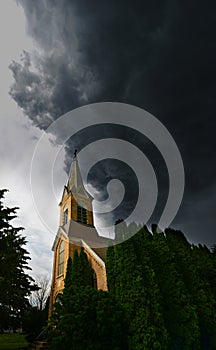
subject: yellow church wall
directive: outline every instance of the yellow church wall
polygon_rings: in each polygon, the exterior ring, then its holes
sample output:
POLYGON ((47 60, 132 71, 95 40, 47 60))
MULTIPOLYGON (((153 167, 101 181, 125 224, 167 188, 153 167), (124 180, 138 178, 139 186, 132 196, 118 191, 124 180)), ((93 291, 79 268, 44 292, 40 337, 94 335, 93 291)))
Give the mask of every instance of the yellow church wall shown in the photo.
POLYGON ((67 207, 68 211, 68 220, 72 219, 72 204, 71 206, 72 202, 72 194, 70 193, 66 195, 65 196, 60 204, 60 226, 63 225, 63 221, 62 223, 63 217, 63 213, 66 207, 67 207))
MULTIPOLYGON (((64 280, 66 275, 67 263, 69 256, 73 258, 75 248, 80 254, 81 247, 69 242, 62 237, 60 237, 58 242, 54 253, 53 276, 51 289, 50 300, 50 307, 49 314, 51 315, 53 309, 53 305, 59 293, 62 293, 64 286, 64 280), (62 240, 64 240, 64 273, 58 276, 58 265, 59 247, 62 240)), ((84 251, 86 252, 91 268, 95 271, 97 279, 97 288, 106 291, 107 289, 107 283, 106 270, 104 262, 100 260, 92 250, 84 246, 84 251)))
POLYGON ((80 199, 80 201, 85 203, 87 211, 87 217, 88 223, 89 225, 93 225, 93 217, 91 200, 87 199, 89 198, 84 198, 82 195, 76 194, 76 200, 74 197, 70 192, 69 194, 65 194, 61 203, 60 204, 60 226, 63 225, 63 213, 66 207, 68 210, 68 221, 72 219, 72 220, 77 221, 77 207, 78 203, 77 203, 80 199))
POLYGON ((91 267, 95 272, 97 277, 97 289, 100 290, 100 289, 106 291, 107 289, 107 281, 105 264, 101 262, 100 261, 95 255, 93 252, 88 250, 89 249, 84 248, 84 250, 86 253, 88 257, 89 262, 91 267))
POLYGON ((52 306, 55 302, 56 298, 60 292, 61 293, 62 293, 64 286, 64 280, 66 273, 68 257, 69 257, 69 243, 65 238, 61 237, 60 237, 58 241, 57 246, 54 252, 53 274, 51 289, 50 298, 50 313, 52 310, 52 306), (60 275, 58 275, 58 266, 59 254, 59 250, 60 244, 63 239, 64 243, 64 273, 60 275))
POLYGON ((74 198, 72 198, 71 206, 72 208, 71 214, 71 218, 72 220, 76 220, 77 218, 77 204, 74 198))
POLYGON ((88 198, 83 197, 82 195, 76 194, 76 200, 73 196, 72 199, 71 205, 72 209, 72 214, 71 219, 75 221, 77 221, 77 209, 78 203, 79 201, 84 203, 86 207, 87 211, 87 217, 88 223, 89 225, 93 225, 93 220, 92 205, 91 200, 88 198))
MULTIPOLYGON (((93 252, 89 249, 84 247, 84 250, 87 255, 91 268, 95 271, 97 278, 97 287, 98 289, 107 290, 107 281, 105 264, 98 259, 94 252, 93 252)), ((73 258, 75 248, 80 254, 80 251, 81 247, 73 244, 69 244, 69 256, 73 258)))

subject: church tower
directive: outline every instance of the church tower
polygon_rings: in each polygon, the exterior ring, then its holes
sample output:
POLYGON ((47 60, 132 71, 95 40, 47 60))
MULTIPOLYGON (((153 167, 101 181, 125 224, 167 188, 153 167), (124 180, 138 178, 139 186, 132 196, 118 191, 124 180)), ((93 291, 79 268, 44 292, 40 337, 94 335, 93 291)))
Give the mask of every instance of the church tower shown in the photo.
POLYGON ((60 204, 60 218, 59 227, 52 248, 54 255, 51 290, 50 297, 50 315, 59 293, 62 293, 64 286, 64 281, 66 273, 67 261, 70 255, 73 259, 74 250, 77 249, 79 253, 82 246, 87 255, 92 271, 92 282, 94 287, 98 289, 107 290, 106 269, 105 264, 107 239, 99 236, 94 226, 94 221, 93 217, 92 204, 93 198, 86 190, 84 186, 78 162, 76 151, 75 150, 73 161, 71 167, 67 184, 64 188, 60 204))
POLYGON ((77 157, 75 154, 72 164, 69 177, 67 186, 65 186, 60 204, 60 226, 64 226, 68 221, 72 220, 88 225, 93 226, 93 222, 92 203, 93 198, 90 195, 85 189, 82 179, 78 163, 77 157))

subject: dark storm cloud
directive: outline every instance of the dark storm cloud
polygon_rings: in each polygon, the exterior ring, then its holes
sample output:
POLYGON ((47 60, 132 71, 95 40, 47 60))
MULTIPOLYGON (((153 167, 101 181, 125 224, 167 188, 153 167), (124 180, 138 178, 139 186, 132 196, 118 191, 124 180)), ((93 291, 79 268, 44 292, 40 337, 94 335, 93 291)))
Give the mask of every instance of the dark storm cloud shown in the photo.
MULTIPOLYGON (((28 32, 34 39, 40 50, 32 55, 25 53, 22 64, 12 62, 11 67, 15 80, 10 93, 15 100, 37 127, 45 128, 55 119, 64 113, 83 104, 102 101, 116 101, 129 103, 142 107, 160 119, 173 135, 182 154, 186 173, 186 190, 185 199, 176 221, 191 230, 191 236, 194 240, 208 227, 206 241, 211 243, 215 240, 212 214, 215 209, 214 194, 216 187, 215 144, 215 89, 216 67, 215 18, 216 4, 212 1, 178 0, 132 1, 96 1, 90 2, 82 0, 73 1, 67 0, 61 1, 45 0, 41 1, 27 0, 20 0, 19 4, 23 7, 26 14, 28 32), (195 207, 199 214, 191 225, 195 207)), ((72 140, 67 146, 66 163, 70 163, 71 149, 75 147, 72 140)))

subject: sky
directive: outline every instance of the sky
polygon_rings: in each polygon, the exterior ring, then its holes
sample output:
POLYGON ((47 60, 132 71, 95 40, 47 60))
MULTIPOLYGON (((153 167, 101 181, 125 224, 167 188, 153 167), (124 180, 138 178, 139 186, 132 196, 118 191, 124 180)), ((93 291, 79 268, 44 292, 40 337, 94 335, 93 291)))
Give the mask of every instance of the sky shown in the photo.
MULTIPOLYGON (((216 203, 215 124, 215 69, 216 53, 215 28, 215 1, 158 0, 150 1, 102 1, 66 0, 62 1, 50 0, 9 0, 0 3, 1 29, 1 96, 1 133, 0 144, 1 168, 0 179, 1 187, 10 189, 5 202, 8 205, 20 207, 18 223, 24 226, 32 261, 33 275, 50 273, 52 264, 52 255, 51 248, 58 225, 59 213, 58 205, 63 187, 66 182, 75 147, 80 152, 90 142, 112 136, 132 141, 150 158, 161 184, 158 209, 151 220, 157 220, 167 192, 167 174, 158 154, 149 143, 144 149, 139 134, 131 134, 128 130, 111 126, 106 128, 86 129, 77 134, 64 145, 54 141, 49 142, 50 136, 47 132, 48 126, 65 113, 87 104, 108 101, 125 103, 142 108, 156 117, 167 129, 177 144, 183 160, 185 172, 185 194, 180 208, 171 226, 183 230, 189 240, 195 243, 204 243, 210 246, 215 243, 216 203), (40 170, 34 177, 34 191, 39 192, 40 204, 36 203, 30 183, 32 162, 37 144, 43 135, 46 145, 40 161, 40 170), (47 187, 40 187, 46 177, 44 169, 52 156, 55 158, 54 175, 55 200, 50 194, 49 186, 53 186, 47 178, 47 187)), ((106 193, 105 188, 109 179, 120 177, 134 199, 136 192, 127 180, 129 170, 106 160, 93 169, 89 176, 90 183, 105 199, 106 193)), ((118 216, 125 214, 121 210, 118 216)))
MULTIPOLYGON (((26 33, 26 21, 22 8, 17 6, 15 1, 7 1, 0 4, 1 8, 0 13, 1 58, 0 71, 1 80, 0 109, 1 126, 0 149, 1 168, 0 175, 0 186, 9 190, 5 197, 4 204, 10 207, 15 206, 21 208, 17 211, 18 219, 13 221, 15 226, 21 226, 25 228, 24 234, 28 242, 27 247, 31 257, 30 265, 32 269, 31 274, 36 277, 49 275, 51 271, 52 259, 51 245, 54 238, 52 234, 45 228, 37 214, 32 198, 30 184, 30 166, 33 153, 37 140, 41 136, 41 131, 31 125, 28 119, 10 96, 8 92, 13 81, 11 72, 8 67, 14 59, 20 61, 20 56, 23 49, 33 50, 33 43, 26 33)), ((53 206, 54 219, 56 216, 56 226, 58 223, 58 207, 53 206)))

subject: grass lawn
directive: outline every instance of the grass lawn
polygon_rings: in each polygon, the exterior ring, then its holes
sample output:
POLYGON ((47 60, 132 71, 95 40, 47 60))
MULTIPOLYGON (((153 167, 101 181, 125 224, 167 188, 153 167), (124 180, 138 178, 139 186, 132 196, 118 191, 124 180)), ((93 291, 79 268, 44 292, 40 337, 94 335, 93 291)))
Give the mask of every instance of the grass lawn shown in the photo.
POLYGON ((5 334, 0 334, 0 350, 9 350, 22 348, 27 347, 28 343, 25 339, 24 335, 16 333, 9 333, 5 334))

